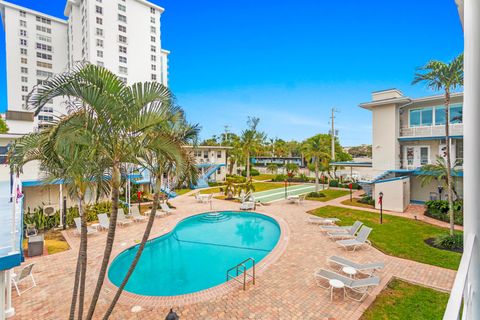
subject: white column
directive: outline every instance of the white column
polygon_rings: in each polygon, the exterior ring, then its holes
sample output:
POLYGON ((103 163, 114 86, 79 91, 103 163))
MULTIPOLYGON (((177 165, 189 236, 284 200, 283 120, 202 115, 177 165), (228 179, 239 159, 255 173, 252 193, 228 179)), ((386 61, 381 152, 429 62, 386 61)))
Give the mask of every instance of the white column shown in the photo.
POLYGON ((4 313, 5 307, 5 302, 6 298, 5 294, 6 292, 5 279, 5 270, 1 270, 0 273, 0 320, 5 320, 5 311, 4 313))
POLYGON ((10 269, 10 270, 5 271, 5 284, 6 288, 5 317, 7 318, 11 317, 15 314, 15 310, 12 306, 12 288, 11 277, 13 270, 14 269, 10 269))
MULTIPOLYGON (((478 196, 480 193, 480 166, 478 162, 480 158, 480 58, 480 2, 477 0, 464 0, 464 26, 465 60, 464 68, 465 72, 464 77, 464 107, 463 111, 464 133, 464 231, 465 237, 470 234, 476 234, 478 243, 480 235, 480 206, 478 200, 478 196)), ((467 287, 471 288, 473 294, 470 308, 467 312, 468 319, 480 319, 480 251, 478 245, 472 256, 468 277, 467 287)))
POLYGON ((63 184, 59 184, 59 208, 60 220, 59 227, 63 227, 63 184))

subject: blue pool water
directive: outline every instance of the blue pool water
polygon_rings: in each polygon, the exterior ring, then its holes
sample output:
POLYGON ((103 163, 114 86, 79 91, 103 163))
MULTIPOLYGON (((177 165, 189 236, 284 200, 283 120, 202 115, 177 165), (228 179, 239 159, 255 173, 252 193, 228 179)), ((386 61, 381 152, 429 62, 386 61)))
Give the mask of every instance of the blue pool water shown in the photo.
MULTIPOLYGON (((222 212, 218 213, 207 213, 190 217, 180 222, 173 231, 168 234, 150 241, 146 246, 139 262, 126 287, 127 291, 137 294, 152 296, 170 296, 191 293, 206 289, 223 283, 226 279, 226 271, 246 259, 251 257, 257 263, 267 255, 277 244, 280 234, 280 229, 278 224, 274 219, 260 214, 248 212, 222 212)), ((110 267, 108 273, 110 281, 117 286, 121 283, 128 268, 136 253, 138 245, 125 251, 115 258, 110 267)))

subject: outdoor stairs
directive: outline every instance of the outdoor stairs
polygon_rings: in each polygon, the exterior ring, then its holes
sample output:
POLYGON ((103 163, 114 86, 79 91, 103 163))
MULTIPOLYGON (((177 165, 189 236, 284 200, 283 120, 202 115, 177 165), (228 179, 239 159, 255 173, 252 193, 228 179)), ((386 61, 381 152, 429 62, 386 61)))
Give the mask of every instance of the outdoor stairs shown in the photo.
POLYGON ((372 196, 373 189, 373 185, 378 181, 382 180, 389 177, 392 173, 391 171, 387 170, 378 175, 372 179, 368 181, 359 181, 358 183, 362 188, 363 191, 364 189, 365 194, 369 196, 372 196))
POLYGON ((208 182, 209 177, 217 171, 220 167, 225 166, 224 164, 212 164, 212 165, 208 167, 208 169, 203 175, 198 178, 197 183, 193 188, 196 189, 209 187, 208 182))
POLYGON ((201 216, 200 219, 201 221, 213 223, 225 221, 231 219, 231 216, 225 214, 221 212, 213 212, 201 216))

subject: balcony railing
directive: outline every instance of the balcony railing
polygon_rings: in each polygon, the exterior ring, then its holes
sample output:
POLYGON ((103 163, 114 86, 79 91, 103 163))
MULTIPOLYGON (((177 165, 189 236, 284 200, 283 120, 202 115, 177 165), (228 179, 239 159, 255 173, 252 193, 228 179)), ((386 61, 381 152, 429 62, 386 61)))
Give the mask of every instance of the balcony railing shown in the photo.
MULTIPOLYGON (((445 125, 438 125, 436 126, 428 126, 410 127, 406 127, 400 128, 400 137, 428 137, 445 136, 445 125)), ((456 124, 450 124, 449 128, 450 130, 450 136, 454 136, 463 135, 463 123, 458 123, 456 124)))
POLYGON ((478 302, 478 297, 475 297, 470 284, 469 275, 470 268, 478 268, 478 266, 471 266, 472 255, 475 250, 479 251, 479 246, 478 239, 475 234, 470 234, 467 238, 465 248, 450 295, 446 310, 443 319, 445 320, 472 319, 476 319, 471 313, 471 307, 474 302, 478 302), (473 300, 477 299, 477 301, 473 300))

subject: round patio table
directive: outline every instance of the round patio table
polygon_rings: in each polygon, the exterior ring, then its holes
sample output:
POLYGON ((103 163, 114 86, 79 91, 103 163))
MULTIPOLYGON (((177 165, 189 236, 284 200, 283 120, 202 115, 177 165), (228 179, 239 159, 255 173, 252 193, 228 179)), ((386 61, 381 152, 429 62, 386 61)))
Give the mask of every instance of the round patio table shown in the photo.
POLYGON ((329 281, 331 292, 331 301, 333 301, 333 293, 334 289, 343 289, 344 293, 344 297, 345 295, 345 286, 343 282, 339 280, 335 279, 333 279, 329 280, 329 281))
POLYGON ((344 273, 350 276, 350 278, 352 278, 357 274, 357 270, 352 267, 346 266, 347 267, 343 267, 342 270, 344 273))

